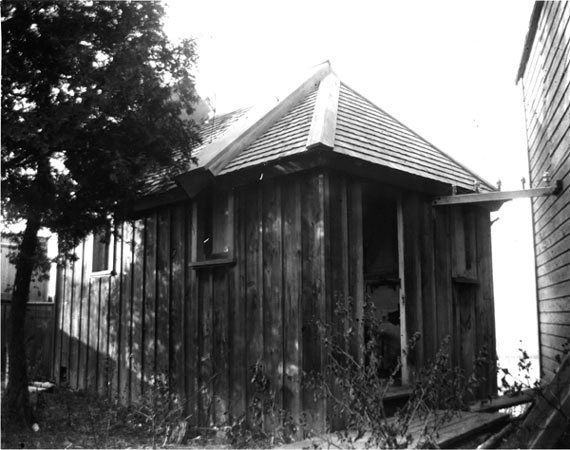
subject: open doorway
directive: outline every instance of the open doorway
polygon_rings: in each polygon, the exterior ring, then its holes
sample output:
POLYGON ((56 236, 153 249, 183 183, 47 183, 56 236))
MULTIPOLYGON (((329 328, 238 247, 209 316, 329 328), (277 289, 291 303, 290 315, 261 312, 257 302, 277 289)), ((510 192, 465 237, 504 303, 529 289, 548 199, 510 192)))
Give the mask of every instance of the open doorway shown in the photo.
POLYGON ((363 242, 365 297, 368 308, 364 314, 374 314, 377 326, 365 326, 365 337, 368 343, 374 338, 377 355, 381 357, 380 364, 380 377, 387 378, 394 374, 397 383, 402 384, 401 370, 396 370, 401 353, 400 300, 400 287, 398 245, 397 200, 384 196, 376 189, 366 189, 363 193, 363 242))

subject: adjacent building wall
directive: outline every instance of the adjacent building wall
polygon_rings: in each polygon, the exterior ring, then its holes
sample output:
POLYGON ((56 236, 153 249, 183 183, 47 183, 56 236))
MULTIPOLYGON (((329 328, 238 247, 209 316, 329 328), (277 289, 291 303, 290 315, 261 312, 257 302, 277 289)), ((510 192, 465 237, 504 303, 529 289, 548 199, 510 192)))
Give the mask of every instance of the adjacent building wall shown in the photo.
POLYGON ((552 181, 562 180, 563 190, 560 195, 532 199, 532 206, 536 269, 541 373, 546 381, 552 378, 570 338, 570 89, 570 4, 566 2, 536 2, 519 76, 523 91, 527 133, 530 180, 532 187, 539 186, 546 171, 552 181))

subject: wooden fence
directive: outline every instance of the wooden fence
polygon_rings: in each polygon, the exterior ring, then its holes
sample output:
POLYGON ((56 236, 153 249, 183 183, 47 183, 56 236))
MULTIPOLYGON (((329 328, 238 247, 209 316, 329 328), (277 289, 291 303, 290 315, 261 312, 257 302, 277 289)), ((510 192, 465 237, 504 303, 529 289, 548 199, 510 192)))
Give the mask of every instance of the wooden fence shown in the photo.
MULTIPOLYGON (((29 364, 29 374, 30 380, 36 381, 43 380, 47 380, 51 378, 52 355, 54 320, 54 303, 48 302, 32 302, 28 304, 26 320, 26 341, 27 353, 29 364)), ((2 301, 1 306, 1 333, 2 343, 1 364, 2 378, 4 378, 8 369, 8 341, 10 330, 10 311, 11 303, 6 301, 2 301)))

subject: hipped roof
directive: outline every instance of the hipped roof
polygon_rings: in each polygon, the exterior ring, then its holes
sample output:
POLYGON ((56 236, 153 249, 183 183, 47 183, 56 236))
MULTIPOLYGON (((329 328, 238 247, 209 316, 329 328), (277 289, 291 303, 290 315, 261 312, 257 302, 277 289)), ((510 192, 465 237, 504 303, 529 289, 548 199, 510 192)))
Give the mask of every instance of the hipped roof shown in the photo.
MULTIPOLYGON (((414 132, 341 81, 332 70, 329 61, 314 68, 311 74, 280 100, 233 112, 217 118, 204 126, 201 145, 192 152, 197 162, 190 163, 186 172, 177 176, 176 181, 192 196, 213 178, 255 167, 276 164, 285 157, 303 155, 317 148, 348 157, 356 162, 380 166, 473 191, 475 182, 480 185, 481 190, 495 190, 490 184, 414 132)), ((159 176, 155 178, 151 192, 163 191, 166 186, 159 176)))

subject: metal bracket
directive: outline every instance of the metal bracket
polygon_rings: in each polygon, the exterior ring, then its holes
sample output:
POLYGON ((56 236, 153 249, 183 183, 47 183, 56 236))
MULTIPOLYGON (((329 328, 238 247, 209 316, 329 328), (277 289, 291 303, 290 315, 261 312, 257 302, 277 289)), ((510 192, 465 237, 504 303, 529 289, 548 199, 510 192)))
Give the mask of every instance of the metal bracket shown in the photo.
POLYGON ((543 187, 510 191, 501 191, 481 193, 462 194, 439 197, 434 200, 432 204, 436 206, 459 204, 469 204, 491 202, 498 202, 507 201, 518 198, 527 198, 554 195, 559 195, 562 191, 563 185, 561 179, 554 183, 543 187))

